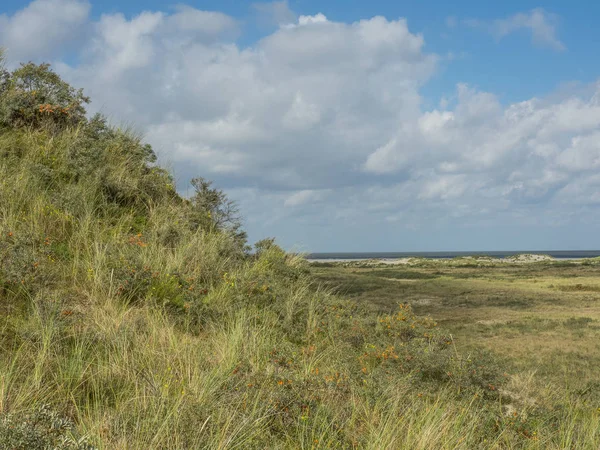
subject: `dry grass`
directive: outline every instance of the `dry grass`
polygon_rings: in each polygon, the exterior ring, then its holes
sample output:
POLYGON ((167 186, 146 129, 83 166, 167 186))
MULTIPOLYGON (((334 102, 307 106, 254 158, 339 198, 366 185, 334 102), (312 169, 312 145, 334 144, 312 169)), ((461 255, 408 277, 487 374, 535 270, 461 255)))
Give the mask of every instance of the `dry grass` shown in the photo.
MULTIPOLYGON (((229 233, 212 227, 191 226, 202 213, 174 193, 169 176, 130 159, 137 141, 118 137, 104 144, 83 140, 82 130, 67 130, 58 135, 19 130, 0 134, 0 447, 22 417, 46 403, 77 426, 69 432, 102 449, 271 448, 469 449, 474 448, 598 448, 599 413, 593 405, 593 367, 585 369, 588 391, 578 395, 575 385, 553 397, 550 384, 525 375, 525 369, 505 377, 503 364, 473 350, 474 335, 480 344, 494 349, 524 346, 527 337, 563 340, 564 348, 594 352, 595 323, 569 319, 576 317, 596 317, 594 267, 579 273, 581 288, 564 289, 569 279, 554 274, 535 284, 520 278, 519 271, 479 272, 470 269, 444 270, 434 268, 386 269, 381 273, 337 268, 317 270, 317 276, 330 287, 320 285, 305 262, 273 245, 254 256, 243 253, 229 233), (74 158, 91 157, 102 159, 85 177, 73 176, 74 158), (547 315, 544 328, 534 318, 544 310, 547 315), (453 341, 435 322, 440 322, 456 336, 453 341), (332 286, 339 286, 344 295, 331 294, 332 286), (507 322, 484 322, 504 315, 507 322), (577 314, 568 302, 580 302, 577 314), (524 324, 524 333, 513 324, 524 324), (429 313, 436 321, 422 318, 429 313)), ((546 346, 535 354, 543 360, 551 353, 546 346)), ((565 367, 570 368, 571 357, 564 356, 565 367)))
POLYGON ((457 345, 465 351, 480 348, 485 348, 508 360, 518 373, 535 372, 538 384, 551 383, 561 390, 576 392, 585 391, 591 404, 600 399, 598 367, 600 363, 600 265, 573 263, 539 263, 522 265, 499 263, 495 266, 465 267, 429 262, 423 267, 392 267, 382 268, 328 267, 315 266, 316 275, 330 286, 377 311, 387 311, 399 297, 411 304, 417 313, 431 316, 452 334, 457 345))

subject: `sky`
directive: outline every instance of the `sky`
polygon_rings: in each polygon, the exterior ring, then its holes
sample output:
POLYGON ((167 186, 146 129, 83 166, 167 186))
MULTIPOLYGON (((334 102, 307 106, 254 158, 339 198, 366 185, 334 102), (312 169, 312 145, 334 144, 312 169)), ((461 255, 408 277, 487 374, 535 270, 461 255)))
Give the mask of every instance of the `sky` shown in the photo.
POLYGON ((251 242, 271 236, 287 249, 310 252, 349 251, 600 250, 600 57, 599 1, 531 1, 357 0, 246 2, 235 0, 208 0, 169 4, 165 1, 5 0, 0 5, 0 46, 7 48, 9 68, 26 61, 47 62, 65 79, 92 97, 89 113, 103 112, 115 126, 134 127, 156 149, 161 163, 173 171, 180 193, 190 195, 189 180, 196 175, 209 178, 239 204, 251 242))

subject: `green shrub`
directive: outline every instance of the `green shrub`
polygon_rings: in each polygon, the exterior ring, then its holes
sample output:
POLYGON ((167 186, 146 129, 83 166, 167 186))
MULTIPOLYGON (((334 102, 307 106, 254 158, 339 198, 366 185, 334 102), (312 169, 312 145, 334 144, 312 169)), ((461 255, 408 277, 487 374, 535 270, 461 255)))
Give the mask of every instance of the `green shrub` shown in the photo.
POLYGON ((90 101, 84 96, 81 89, 77 90, 70 86, 51 70, 49 64, 36 65, 32 63, 27 63, 11 73, 4 70, 0 71, 0 126, 12 128, 29 127, 37 128, 45 127, 57 132, 69 126, 75 126, 85 121, 85 110, 84 105, 90 101))
POLYGON ((70 420, 61 416, 46 405, 41 405, 34 413, 23 415, 0 415, 0 448, 14 450, 95 450, 93 446, 88 443, 87 439, 78 436, 70 420))

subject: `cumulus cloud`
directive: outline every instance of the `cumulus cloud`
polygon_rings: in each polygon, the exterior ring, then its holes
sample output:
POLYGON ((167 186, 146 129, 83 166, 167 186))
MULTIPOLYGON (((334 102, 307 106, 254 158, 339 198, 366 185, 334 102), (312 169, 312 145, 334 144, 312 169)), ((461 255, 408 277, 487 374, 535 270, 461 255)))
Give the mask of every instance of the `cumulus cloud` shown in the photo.
POLYGON ((299 25, 308 25, 313 24, 324 23, 328 22, 326 16, 321 13, 319 13, 313 16, 307 15, 303 15, 299 17, 298 22, 299 25))
POLYGON ((594 175, 600 164, 600 85, 590 86, 587 96, 569 97, 550 103, 541 99, 534 99, 502 107, 495 96, 462 85, 457 88, 458 101, 453 110, 423 112, 412 124, 405 124, 390 140, 367 157, 364 167, 366 171, 377 173, 394 173, 409 172, 411 181, 418 182, 421 187, 416 194, 421 198, 446 200, 459 199, 472 205, 495 198, 498 206, 508 199, 514 204, 542 201, 550 202, 553 196, 573 182, 594 175))
MULTIPOLYGON (((558 16, 548 12, 541 8, 537 8, 527 12, 518 13, 507 18, 490 21, 484 21, 477 19, 468 19, 464 21, 465 25, 484 30, 491 33, 498 40, 499 40, 517 31, 526 30, 531 33, 533 43, 536 45, 550 48, 559 51, 565 50, 566 47, 557 36, 558 16)), ((452 28, 457 25, 457 20, 453 17, 447 19, 447 25, 452 28)))
POLYGON ((225 14, 219 12, 209 11, 202 11, 186 5, 179 5, 175 7, 176 13, 166 17, 164 25, 169 35, 182 37, 190 34, 194 37, 204 40, 210 40, 227 34, 236 33, 238 29, 237 21, 225 14))
POLYGON ((64 48, 65 44, 76 42, 84 30, 83 26, 87 22, 90 10, 90 3, 85 0, 36 0, 11 16, 4 14, 0 15, 0 42, 9 52, 10 58, 14 60, 34 60, 56 56, 64 48))
MULTIPOLYGON (((536 219, 559 224, 600 202, 598 169, 600 165, 600 84, 589 85, 586 89, 504 105, 494 94, 460 83, 452 100, 441 99, 437 108, 426 108, 420 90, 435 73, 440 56, 426 52, 424 37, 411 31, 406 20, 375 17, 351 23, 339 23, 319 14, 283 20, 278 28, 250 46, 240 46, 234 39, 240 28, 236 20, 223 14, 182 6, 170 13, 152 10, 130 18, 118 13, 104 15, 87 24, 92 33, 82 45, 81 59, 75 64, 58 64, 61 73, 75 85, 84 87, 94 101, 91 108, 100 109, 116 122, 135 123, 164 160, 172 165, 181 187, 195 174, 212 178, 239 200, 250 224, 286 223, 300 237, 305 229, 326 237, 321 229, 386 223, 414 228, 453 219, 474 223, 501 220, 531 223, 536 219)), ((535 11, 494 25, 500 38, 520 26, 545 37, 546 13, 535 11)), ((72 0, 37 0, 33 4, 59 1, 80 4, 72 0)), ((5 20, 13 20, 29 8, 5 20)))
POLYGON ((287 0, 280 0, 282 1, 264 2, 259 2, 252 5, 254 9, 259 15, 263 22, 270 24, 274 24, 278 26, 286 26, 295 23, 297 19, 296 15, 290 8, 287 0))
POLYGON ((119 14, 104 15, 96 25, 94 40, 86 52, 86 59, 79 65, 60 69, 74 84, 85 86, 92 97, 102 101, 98 106, 109 115, 144 127, 147 137, 185 179, 197 170, 235 185, 250 180, 260 188, 287 190, 319 189, 354 183, 352 176, 369 177, 359 171, 366 152, 383 142, 402 120, 418 113, 421 101, 418 89, 434 71, 437 57, 423 52, 423 36, 411 33, 405 20, 388 21, 380 16, 350 24, 329 22, 322 15, 298 19, 296 26, 280 28, 251 47, 242 48, 224 38, 207 40, 202 33, 186 40, 188 28, 176 32, 174 16, 159 12, 147 12, 128 19, 119 14))

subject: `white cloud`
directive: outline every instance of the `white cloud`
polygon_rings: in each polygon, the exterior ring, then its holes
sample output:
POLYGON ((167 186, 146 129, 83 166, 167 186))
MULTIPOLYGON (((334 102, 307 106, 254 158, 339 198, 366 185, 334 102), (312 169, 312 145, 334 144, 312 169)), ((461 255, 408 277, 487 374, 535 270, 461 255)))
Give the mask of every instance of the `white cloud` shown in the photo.
POLYGON ((600 167, 600 130, 589 134, 572 138, 571 145, 563 152, 559 153, 557 160, 559 166, 564 168, 570 171, 579 172, 597 171, 600 167))
POLYGON ((11 60, 19 61, 34 60, 51 57, 60 52, 66 44, 76 43, 83 30, 83 25, 87 22, 91 4, 85 0, 35 0, 12 16, 0 15, 0 44, 8 49, 8 55, 11 60))
POLYGON ((286 26, 295 23, 297 19, 296 15, 290 8, 287 0, 281 0, 283 1, 263 2, 259 2, 252 5, 259 14, 265 23, 273 23, 279 26, 286 26))
MULTIPOLYGON (((173 17, 159 12, 147 12, 128 20, 119 14, 103 16, 97 25, 93 43, 86 51, 86 61, 76 67, 63 67, 63 73, 77 85, 85 86, 92 97, 103 102, 95 105, 112 117, 144 127, 147 137, 185 176, 199 169, 209 176, 224 174, 253 181, 260 187, 303 190, 348 184, 370 149, 385 142, 385 137, 394 131, 399 121, 418 114, 420 102, 418 88, 433 73, 437 58, 422 51, 423 37, 410 33, 405 20, 391 21, 378 17, 350 24, 325 21, 318 15, 301 26, 280 28, 249 48, 241 48, 225 39, 214 41, 199 39, 173 47, 173 42, 183 42, 189 27, 177 32, 173 17)), ((189 16, 201 14, 187 10, 189 16)))
MULTIPOLYGON (((437 108, 426 108, 419 92, 435 72, 440 57, 424 50, 424 36, 411 32, 406 21, 376 17, 349 24, 328 20, 321 14, 300 17, 293 26, 282 26, 249 47, 240 47, 232 38, 240 30, 237 22, 224 14, 180 7, 172 13, 148 12, 128 18, 116 12, 87 23, 92 34, 82 44, 81 61, 71 66, 60 64, 60 72, 77 86, 83 86, 94 101, 91 108, 100 109, 115 121, 136 124, 158 151, 162 160, 171 163, 181 183, 198 174, 211 178, 241 201, 250 224, 294 223, 298 227, 391 223, 415 229, 451 218, 475 223, 496 220, 559 223, 598 202, 600 155, 600 85, 505 105, 493 94, 459 83, 452 101, 441 99, 437 108)), ((542 30, 532 11, 527 22, 521 17, 510 22, 542 30)), ((497 32, 503 35, 517 28, 500 23, 497 32)), ((51 19, 62 25, 62 17, 51 19)))
POLYGON ((98 56, 102 55, 103 59, 100 71, 104 77, 108 79, 130 69, 145 67, 152 62, 155 51, 152 35, 164 20, 164 15, 160 13, 154 13, 144 12, 130 21, 126 20, 122 14, 108 15, 102 16, 97 27, 97 35, 95 40, 94 49, 98 56))
POLYGON ((297 93, 292 104, 283 117, 282 122, 285 128, 292 130, 306 130, 320 122, 321 116, 318 105, 307 103, 303 98, 301 94, 297 93))
POLYGON ((536 8, 527 13, 519 13, 509 18, 495 21, 493 32, 499 39, 518 30, 523 29, 530 29, 534 43, 544 46, 548 46, 556 50, 562 50, 566 49, 565 45, 556 37, 557 20, 557 16, 549 13, 540 8, 536 8))
POLYGON ((303 15, 299 17, 298 22, 299 25, 307 25, 323 23, 327 23, 328 21, 326 17, 326 16, 321 13, 319 13, 313 16, 307 15, 303 15))
MULTIPOLYGON (((493 95, 475 91, 463 85, 458 85, 458 103, 452 111, 435 110, 421 114, 412 125, 404 125, 386 144, 372 152, 366 159, 364 167, 368 172, 394 174, 408 174, 408 179, 402 186, 413 191, 418 198, 443 200, 446 208, 450 211, 464 203, 471 206, 487 204, 486 211, 498 212, 506 208, 506 203, 516 210, 523 204, 538 203, 547 206, 560 201, 564 210, 569 208, 565 192, 591 196, 595 193, 592 189, 584 193, 581 181, 594 176, 600 166, 600 90, 598 85, 590 86, 587 96, 570 96, 551 103, 535 99, 502 107, 493 95), (576 191, 571 188, 572 183, 580 186, 576 191)), ((580 204, 579 198, 572 201, 580 204)))
POLYGON ((204 40, 219 37, 229 33, 236 33, 238 29, 237 21, 225 14, 219 12, 209 11, 202 11, 186 5, 178 5, 176 8, 176 13, 167 17, 165 25, 170 35, 181 35, 185 33, 193 33, 196 37, 204 40))
MULTIPOLYGON (((548 47, 557 51, 562 51, 566 49, 565 45, 557 36, 558 16, 547 12, 541 8, 537 8, 527 12, 518 13, 507 18, 490 21, 485 21, 477 19, 467 19, 462 22, 468 26, 481 29, 490 33, 499 40, 515 32, 522 30, 527 30, 531 32, 532 40, 534 44, 539 46, 548 47)), ((446 23, 451 27, 455 27, 457 23, 455 18, 446 23)))
POLYGON ((302 190, 297 192, 296 192, 285 199, 284 204, 285 207, 293 207, 302 205, 310 202, 315 201, 321 199, 322 193, 317 191, 311 190, 302 190))

